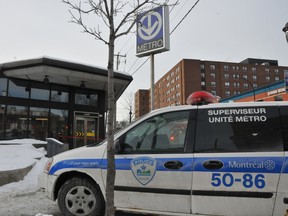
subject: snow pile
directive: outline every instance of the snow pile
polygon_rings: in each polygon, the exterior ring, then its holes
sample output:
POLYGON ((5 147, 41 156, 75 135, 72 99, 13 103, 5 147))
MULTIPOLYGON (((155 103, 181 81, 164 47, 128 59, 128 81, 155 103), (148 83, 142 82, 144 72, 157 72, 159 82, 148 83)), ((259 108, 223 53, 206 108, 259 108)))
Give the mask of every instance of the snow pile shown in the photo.
POLYGON ((36 192, 39 188, 38 187, 38 176, 43 170, 47 160, 45 156, 46 152, 44 148, 36 148, 31 144, 36 143, 44 142, 40 141, 31 139, 24 139, 21 140, 0 141, 0 171, 19 169, 27 167, 33 164, 35 164, 31 171, 25 176, 23 180, 4 185, 0 187, 0 197, 7 196, 9 193, 9 196, 16 196, 18 195, 36 192))

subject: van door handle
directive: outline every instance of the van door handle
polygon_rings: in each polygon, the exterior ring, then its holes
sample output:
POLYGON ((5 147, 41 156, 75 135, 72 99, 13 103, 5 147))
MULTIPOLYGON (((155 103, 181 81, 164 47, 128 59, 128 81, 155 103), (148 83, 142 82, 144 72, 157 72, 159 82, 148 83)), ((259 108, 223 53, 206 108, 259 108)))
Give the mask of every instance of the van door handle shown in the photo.
POLYGON ((164 166, 169 169, 175 169, 173 170, 180 169, 182 166, 183 168, 183 163, 180 161, 168 161, 166 162, 165 162, 164 166))
POLYGON ((210 160, 203 162, 203 166, 207 169, 213 170, 222 168, 224 164, 223 163, 223 162, 216 160, 210 160))

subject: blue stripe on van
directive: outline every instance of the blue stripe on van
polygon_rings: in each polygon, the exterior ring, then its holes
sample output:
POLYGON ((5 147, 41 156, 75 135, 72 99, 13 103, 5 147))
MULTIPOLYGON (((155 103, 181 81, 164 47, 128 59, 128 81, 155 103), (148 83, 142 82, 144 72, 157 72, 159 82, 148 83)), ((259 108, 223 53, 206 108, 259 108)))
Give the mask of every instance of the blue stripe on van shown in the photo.
MULTIPOLYGON (((217 157, 213 158, 209 157, 198 157, 192 158, 154 158, 157 160, 157 164, 156 171, 175 171, 190 172, 194 171, 201 172, 209 172, 213 171, 220 172, 233 172, 266 173, 280 173, 284 162, 284 157, 217 157), (216 160, 220 161, 225 165, 221 168, 216 170, 212 170, 206 169, 203 165, 204 162, 209 160, 216 160), (168 169, 163 165, 169 161, 181 161, 184 167, 174 170, 168 169)), ((107 160, 97 159, 70 159, 57 162, 54 166, 50 169, 49 174, 53 174, 59 170, 67 168, 79 169, 83 168, 90 169, 107 169, 107 160)), ((132 159, 127 158, 123 159, 116 159, 115 162, 116 166, 116 170, 131 170, 130 164, 132 159)), ((288 158, 286 158, 282 173, 288 173, 288 158)))
POLYGON ((68 159, 70 160, 65 160, 57 162, 54 166, 50 169, 49 174, 53 175, 56 171, 67 168, 71 169, 71 168, 75 169, 88 168, 95 169, 100 168, 100 164, 102 160, 103 159, 68 159))

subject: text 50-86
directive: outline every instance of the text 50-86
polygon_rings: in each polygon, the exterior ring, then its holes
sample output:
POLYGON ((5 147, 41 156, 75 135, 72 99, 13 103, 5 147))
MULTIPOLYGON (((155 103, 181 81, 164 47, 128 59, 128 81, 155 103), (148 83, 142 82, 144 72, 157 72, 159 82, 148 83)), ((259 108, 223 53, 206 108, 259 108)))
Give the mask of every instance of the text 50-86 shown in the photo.
POLYGON ((254 186, 259 189, 263 189, 264 188, 266 184, 265 181, 265 176, 262 174, 258 174, 254 176, 248 173, 247 174, 243 174, 242 177, 236 178, 230 173, 212 173, 211 184, 212 186, 217 187, 218 187, 222 185, 226 187, 231 187, 235 184, 239 184, 239 183, 243 185, 243 187, 247 188, 251 188, 254 186))

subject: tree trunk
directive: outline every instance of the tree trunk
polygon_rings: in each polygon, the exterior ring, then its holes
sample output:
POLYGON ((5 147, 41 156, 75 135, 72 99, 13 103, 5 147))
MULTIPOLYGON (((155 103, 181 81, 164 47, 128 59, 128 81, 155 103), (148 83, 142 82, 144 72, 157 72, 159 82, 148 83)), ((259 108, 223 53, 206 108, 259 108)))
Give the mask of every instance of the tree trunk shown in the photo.
POLYGON ((114 136, 114 128, 113 124, 114 120, 115 98, 114 93, 114 47, 115 40, 113 16, 114 16, 113 11, 113 0, 110 3, 110 17, 109 21, 110 25, 110 31, 108 59, 108 68, 107 66, 108 72, 108 117, 107 122, 108 126, 107 137, 107 156, 108 164, 107 168, 106 185, 106 216, 115 216, 114 201, 114 191, 115 173, 116 175, 115 166, 115 159, 114 136))

